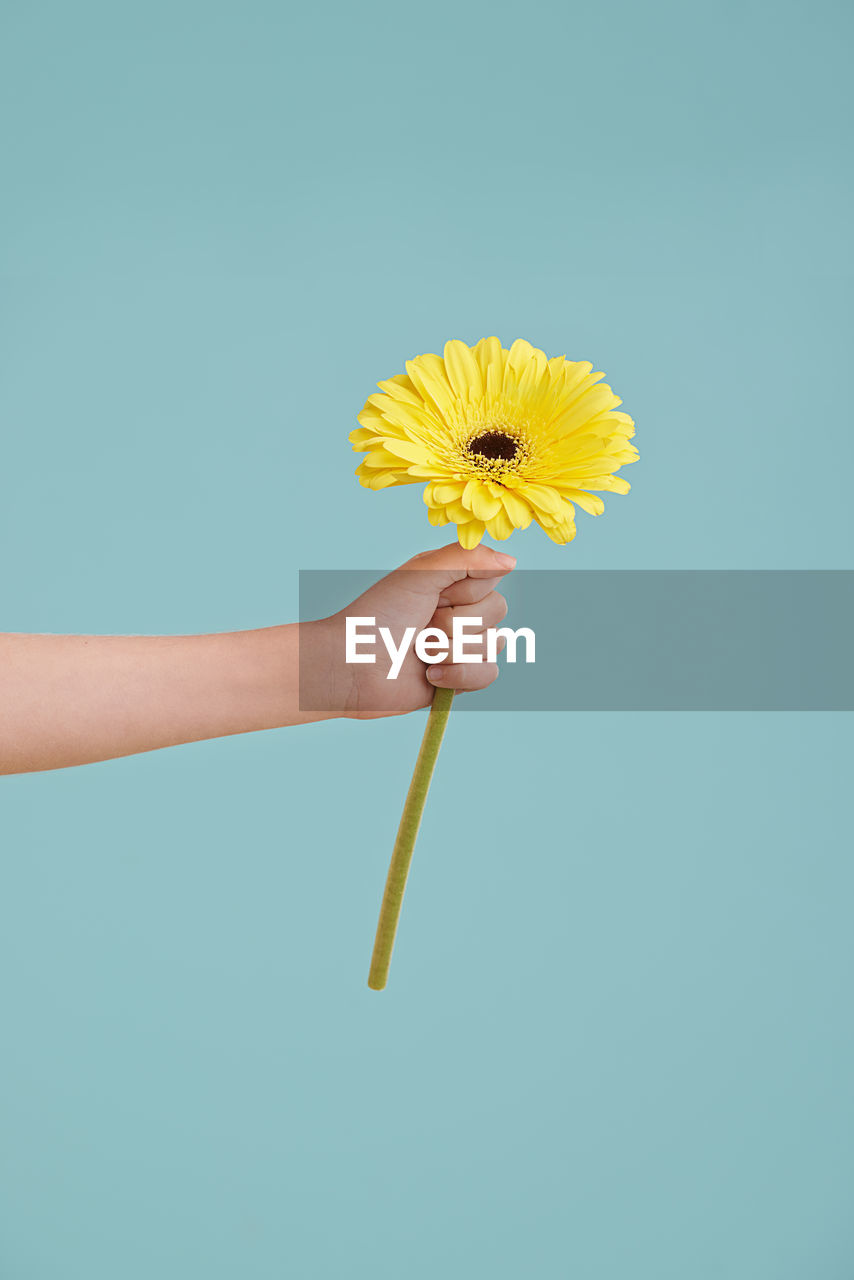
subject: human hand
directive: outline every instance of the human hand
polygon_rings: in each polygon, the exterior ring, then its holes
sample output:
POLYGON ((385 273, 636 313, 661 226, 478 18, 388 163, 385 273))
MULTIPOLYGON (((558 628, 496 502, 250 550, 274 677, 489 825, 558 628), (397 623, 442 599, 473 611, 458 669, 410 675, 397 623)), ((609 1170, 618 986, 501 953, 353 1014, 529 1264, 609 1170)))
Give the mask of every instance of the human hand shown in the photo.
MULTIPOLYGON (((300 651, 302 700, 316 709, 360 720, 403 714, 430 705, 436 687, 465 691, 483 690, 498 677, 496 662, 452 663, 451 656, 432 667, 419 658, 410 644, 395 680, 387 678, 392 661, 382 643, 375 645, 375 663, 345 663, 346 618, 373 617, 377 635, 381 627, 389 628, 394 644, 399 647, 406 628, 436 628, 450 639, 454 616, 480 618, 481 626, 466 633, 466 651, 485 656, 485 629, 498 626, 508 612, 506 602, 495 586, 515 566, 515 558, 482 545, 467 551, 455 542, 443 548, 419 554, 367 590, 350 605, 329 618, 301 626, 300 651)), ((503 639, 499 638, 498 650, 503 649, 503 639)))

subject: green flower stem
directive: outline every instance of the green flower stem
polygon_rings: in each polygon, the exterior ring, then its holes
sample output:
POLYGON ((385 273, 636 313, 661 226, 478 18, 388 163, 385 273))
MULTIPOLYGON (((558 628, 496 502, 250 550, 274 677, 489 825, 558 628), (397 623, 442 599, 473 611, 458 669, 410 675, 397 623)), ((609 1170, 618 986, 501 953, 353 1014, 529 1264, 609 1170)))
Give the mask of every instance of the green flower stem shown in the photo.
POLYGON ((403 811, 391 859, 380 912, 368 981, 369 989, 380 990, 385 989, 410 864, 431 780, 453 701, 454 690, 436 689, 403 811))

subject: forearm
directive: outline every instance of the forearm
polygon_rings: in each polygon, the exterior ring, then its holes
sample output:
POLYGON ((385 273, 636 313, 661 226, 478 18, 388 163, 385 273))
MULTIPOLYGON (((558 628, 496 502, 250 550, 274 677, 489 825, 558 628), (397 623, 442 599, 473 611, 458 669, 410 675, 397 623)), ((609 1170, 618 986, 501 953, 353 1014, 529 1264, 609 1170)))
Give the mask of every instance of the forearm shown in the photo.
POLYGON ((0 773, 28 772, 76 765, 198 740, 300 723, 320 717, 299 711, 299 650, 301 629, 304 646, 311 642, 311 623, 195 637, 0 635, 0 773))

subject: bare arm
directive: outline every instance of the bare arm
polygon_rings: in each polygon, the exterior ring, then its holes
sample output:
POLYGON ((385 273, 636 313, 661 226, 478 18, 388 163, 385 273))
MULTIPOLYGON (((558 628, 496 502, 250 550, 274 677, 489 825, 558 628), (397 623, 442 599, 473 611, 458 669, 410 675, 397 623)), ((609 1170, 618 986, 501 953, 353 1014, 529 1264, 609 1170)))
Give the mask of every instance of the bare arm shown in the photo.
POLYGON ((193 636, 106 636, 0 635, 0 774, 35 771, 86 763, 192 741, 303 722, 321 717, 299 712, 298 670, 300 627, 295 624, 252 631, 193 636))

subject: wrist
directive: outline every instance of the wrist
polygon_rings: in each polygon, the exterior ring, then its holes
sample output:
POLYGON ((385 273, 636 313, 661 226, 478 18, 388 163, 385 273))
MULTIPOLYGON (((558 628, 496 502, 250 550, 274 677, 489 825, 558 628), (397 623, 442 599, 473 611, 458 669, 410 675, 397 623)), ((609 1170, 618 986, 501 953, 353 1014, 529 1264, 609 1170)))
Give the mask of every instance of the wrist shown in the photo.
POLYGON ((239 724, 232 732, 243 732, 296 725, 331 718, 327 700, 323 701, 320 680, 325 634, 321 624, 311 622, 277 626, 230 634, 222 637, 228 647, 224 657, 226 698, 233 708, 233 717, 239 724))
POLYGON ((310 722, 350 716, 349 707, 353 690, 352 670, 344 664, 343 621, 338 614, 325 618, 301 622, 298 626, 298 651, 295 675, 296 679, 296 699, 300 722, 310 722))

